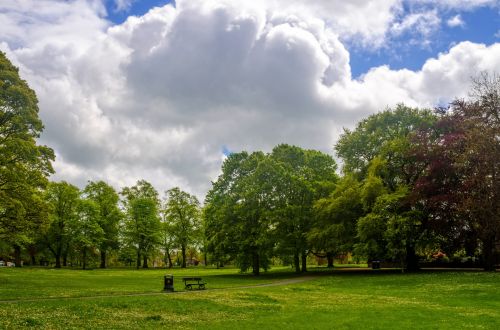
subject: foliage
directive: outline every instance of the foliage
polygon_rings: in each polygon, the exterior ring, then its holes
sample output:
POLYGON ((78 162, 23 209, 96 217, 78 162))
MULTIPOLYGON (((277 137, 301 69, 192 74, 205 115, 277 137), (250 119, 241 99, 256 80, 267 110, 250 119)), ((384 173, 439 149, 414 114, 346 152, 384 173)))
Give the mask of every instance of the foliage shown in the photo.
POLYGON ((36 140, 44 128, 38 116, 38 102, 34 91, 30 89, 26 82, 19 77, 18 69, 9 62, 4 53, 0 52, 0 239, 19 248, 33 242, 34 233, 46 226, 48 210, 41 197, 41 191, 48 182, 47 178, 53 171, 51 162, 54 158, 53 150, 45 146, 36 145, 36 140))
POLYGON ((475 82, 474 99, 468 102, 460 100, 453 102, 449 110, 442 111, 442 116, 435 126, 416 134, 413 155, 426 165, 425 172, 416 183, 414 191, 414 198, 428 213, 429 228, 442 237, 452 252, 465 247, 470 256, 478 246, 481 249, 486 269, 493 269, 495 244, 500 238, 500 177, 499 173, 500 149, 500 77, 484 75, 475 82))
POLYGON ((124 216, 118 206, 119 197, 114 188, 103 181, 94 182, 90 181, 84 189, 83 194, 84 198, 94 202, 99 210, 95 216, 96 221, 102 231, 103 236, 98 246, 101 254, 101 261, 100 268, 106 268, 106 254, 109 250, 118 248, 118 239, 119 223, 124 216))
POLYGON ((182 256, 182 268, 186 268, 186 251, 188 247, 200 242, 201 231, 200 208, 198 199, 195 196, 181 190, 177 187, 176 187, 166 191, 166 197, 165 206, 163 210, 165 220, 164 224, 168 229, 173 238, 174 246, 181 248, 182 256))
POLYGON ((272 224, 275 229, 274 237, 277 244, 278 253, 283 256, 293 256, 296 272, 300 272, 299 254, 302 260, 302 271, 306 271, 306 261, 307 255, 313 246, 307 238, 314 224, 313 204, 321 197, 326 197, 331 191, 337 179, 335 162, 331 157, 320 152, 283 144, 275 147, 269 156, 270 161, 267 173, 270 177, 266 182, 273 182, 267 190, 269 191, 267 199, 273 202, 271 206, 273 220, 272 224))
POLYGON ((78 207, 80 200, 80 192, 78 188, 64 181, 60 182, 51 182, 48 186, 45 192, 45 199, 51 208, 50 221, 50 226, 43 236, 44 242, 55 258, 56 263, 55 268, 61 268, 61 258, 67 255, 69 251, 71 242, 73 238, 72 231, 76 226, 78 219, 78 207))
POLYGON ((319 249, 334 255, 351 252, 355 241, 357 220, 364 214, 361 193, 361 184, 351 175, 346 175, 339 181, 334 190, 328 197, 318 200, 314 206, 315 221, 313 229, 309 232, 308 237, 311 245, 319 249))
POLYGON ((124 234, 125 244, 129 244, 136 249, 137 257, 137 269, 141 264, 141 258, 143 258, 143 268, 148 268, 148 257, 154 250, 161 241, 161 226, 158 212, 159 204, 158 193, 151 184, 141 179, 135 186, 123 188, 122 193, 125 197, 124 203, 126 211, 124 227, 124 234))
MULTIPOLYGON (((344 172, 351 172, 359 174, 361 179, 365 177, 370 163, 375 157, 380 156, 384 159, 389 160, 386 164, 389 173, 388 182, 394 181, 396 182, 407 181, 410 179, 405 166, 410 164, 401 164, 403 152, 408 147, 408 143, 407 139, 410 134, 421 127, 426 127, 435 122, 436 118, 434 114, 429 110, 423 110, 416 108, 411 108, 400 104, 394 110, 388 109, 379 113, 374 114, 359 122, 355 130, 344 129, 344 132, 335 146, 336 153, 344 161, 344 172)), ((391 184, 392 188, 394 188, 394 184, 391 184)))

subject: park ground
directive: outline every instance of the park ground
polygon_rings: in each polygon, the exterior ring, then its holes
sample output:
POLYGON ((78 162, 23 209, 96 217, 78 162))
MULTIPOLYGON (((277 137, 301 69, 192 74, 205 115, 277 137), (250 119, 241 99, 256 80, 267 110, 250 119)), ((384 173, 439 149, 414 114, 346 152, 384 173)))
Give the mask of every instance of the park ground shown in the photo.
POLYGON ((163 269, 139 270, 124 269, 88 270, 33 268, 5 268, 0 268, 0 329, 34 328, 39 329, 79 328, 104 329, 122 328, 129 329, 155 329, 159 328, 180 329, 274 329, 278 328, 297 329, 388 329, 500 329, 500 272, 434 270, 415 273, 402 273, 396 270, 373 271, 368 269, 340 268, 330 271, 323 268, 312 269, 305 275, 295 275, 287 268, 277 268, 258 277, 240 273, 234 268, 218 269, 193 268, 168 270, 163 269), (207 290, 186 291, 181 280, 182 276, 201 276, 207 283, 207 290), (166 272, 174 275, 175 293, 163 293, 163 276, 166 272))

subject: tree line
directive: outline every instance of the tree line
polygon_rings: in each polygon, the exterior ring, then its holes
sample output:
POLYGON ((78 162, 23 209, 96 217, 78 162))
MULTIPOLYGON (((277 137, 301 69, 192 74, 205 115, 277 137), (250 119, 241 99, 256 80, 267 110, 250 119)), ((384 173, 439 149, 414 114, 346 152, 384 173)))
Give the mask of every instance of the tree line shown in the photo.
POLYGON ((360 121, 353 130, 345 129, 334 148, 341 165, 341 172, 334 158, 324 153, 284 144, 278 145, 269 154, 260 151, 231 153, 223 163, 220 176, 213 182, 202 206, 196 197, 176 187, 166 191, 163 200, 151 184, 143 180, 118 192, 104 181, 90 182, 82 190, 66 182, 49 182, 55 153, 49 147, 37 145, 36 141, 43 129, 38 113, 36 96, 4 54, 0 52, 0 251, 12 251, 18 265, 23 250, 33 257, 48 252, 58 268, 67 265, 68 259, 77 261, 86 269, 89 256, 99 255, 100 267, 106 267, 110 252, 124 263, 147 268, 152 257, 161 254, 165 264, 172 265, 172 255, 178 251, 182 267, 186 267, 188 249, 203 251, 205 263, 221 265, 233 263, 256 274, 270 267, 272 258, 278 258, 299 272, 307 271, 307 257, 311 255, 326 258, 331 267, 335 256, 349 253, 368 260, 392 260, 410 271, 418 268, 419 259, 437 253, 481 258, 485 269, 494 269, 497 260, 496 249, 500 238, 499 185, 500 135, 499 129, 500 77, 484 74, 474 81, 470 100, 456 100, 447 107, 432 110, 407 107, 403 105, 374 114, 360 121))

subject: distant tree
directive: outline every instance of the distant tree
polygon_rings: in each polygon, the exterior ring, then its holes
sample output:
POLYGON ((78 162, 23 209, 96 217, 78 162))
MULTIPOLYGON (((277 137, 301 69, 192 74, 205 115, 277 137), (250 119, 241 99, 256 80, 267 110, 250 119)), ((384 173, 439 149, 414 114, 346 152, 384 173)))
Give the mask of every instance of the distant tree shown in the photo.
POLYGON ((151 184, 141 179, 135 186, 124 188, 121 193, 125 198, 123 202, 126 210, 125 225, 124 235, 127 243, 135 247, 137 254, 137 268, 141 267, 141 257, 143 260, 142 268, 148 268, 148 258, 156 246, 160 243, 161 235, 161 229, 159 213, 159 202, 158 193, 151 184))
MULTIPOLYGON (((78 206, 80 202, 80 192, 78 188, 64 181, 60 182, 51 182, 48 186, 45 192, 45 199, 51 208, 50 219, 50 225, 48 229, 44 234, 44 241, 48 248, 55 258, 56 268, 61 268, 61 258, 67 255, 73 237, 71 231, 78 219, 78 206)), ((64 257, 64 262, 67 260, 64 257)))
POLYGON ((73 238, 73 243, 80 251, 82 255, 82 268, 86 270, 88 252, 91 250, 100 246, 105 238, 105 233, 99 222, 100 218, 99 215, 100 211, 100 207, 95 201, 88 199, 81 199, 78 204, 76 209, 77 211, 77 216, 76 220, 73 224, 73 229, 71 233, 73 238))
POLYGON ((94 182, 90 181, 83 191, 83 195, 85 198, 94 202, 98 208, 98 211, 96 215, 96 220, 103 233, 103 237, 100 241, 99 247, 101 260, 100 263, 100 268, 106 268, 106 256, 108 251, 118 247, 118 241, 119 223, 124 216, 118 206, 119 197, 114 188, 102 181, 94 182))
POLYGON ((187 248, 200 241, 201 231, 201 213, 199 201, 195 196, 181 190, 177 187, 167 190, 164 210, 165 218, 169 225, 173 239, 175 245, 181 248, 182 262, 181 267, 186 269, 186 254, 187 248))
POLYGON ((41 191, 48 183, 48 177, 53 171, 51 163, 54 158, 53 150, 45 146, 36 145, 36 141, 43 129, 42 123, 38 116, 38 102, 34 91, 30 89, 27 83, 19 77, 18 69, 11 64, 4 53, 0 52, 0 240, 14 247, 15 252, 16 266, 20 266, 20 256, 21 248, 33 243, 34 233, 44 228, 47 224, 48 210, 41 196, 41 191))

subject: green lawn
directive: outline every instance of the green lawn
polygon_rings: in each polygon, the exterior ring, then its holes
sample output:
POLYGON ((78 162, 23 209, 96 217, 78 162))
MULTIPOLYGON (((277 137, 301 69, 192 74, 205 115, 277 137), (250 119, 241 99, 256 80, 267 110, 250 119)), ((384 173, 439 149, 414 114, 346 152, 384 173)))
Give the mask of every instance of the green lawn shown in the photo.
POLYGON ((91 270, 14 269, 0 268, 0 300, 5 301, 0 303, 0 328, 15 329, 22 327, 43 328, 162 328, 243 329, 269 328, 306 329, 411 328, 456 329, 469 328, 500 329, 500 273, 468 272, 429 272, 414 274, 403 274, 396 272, 348 271, 343 270, 310 272, 305 282, 275 285, 289 279, 296 280, 296 275, 283 268, 272 271, 258 278, 238 273, 235 269, 201 269, 174 270, 176 294, 161 294, 163 270, 91 270), (179 277, 201 275, 208 283, 208 290, 185 292, 179 277), (236 288, 273 282, 272 286, 236 288), (126 296, 122 294, 148 294, 137 296, 126 296))

